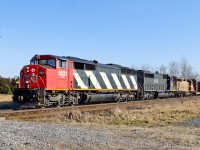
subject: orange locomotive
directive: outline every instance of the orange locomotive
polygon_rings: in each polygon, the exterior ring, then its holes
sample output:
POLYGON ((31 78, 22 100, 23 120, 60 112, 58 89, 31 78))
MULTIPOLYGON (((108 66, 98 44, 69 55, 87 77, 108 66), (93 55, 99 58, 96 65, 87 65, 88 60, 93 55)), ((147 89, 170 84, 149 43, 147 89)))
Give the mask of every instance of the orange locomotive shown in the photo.
POLYGON ((196 94, 196 93, 195 89, 196 90, 194 86, 194 81, 190 79, 178 78, 174 77, 175 81, 174 79, 174 87, 176 87, 176 88, 175 90, 179 97, 186 96, 191 96, 196 94))

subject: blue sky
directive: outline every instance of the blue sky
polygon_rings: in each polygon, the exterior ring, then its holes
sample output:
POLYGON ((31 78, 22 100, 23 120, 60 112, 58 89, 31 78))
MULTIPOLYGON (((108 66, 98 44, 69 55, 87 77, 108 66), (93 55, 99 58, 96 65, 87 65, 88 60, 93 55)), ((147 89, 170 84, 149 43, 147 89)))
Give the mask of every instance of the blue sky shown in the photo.
POLYGON ((106 0, 0 0, 0 50, 1 54, 0 65, 0 75, 6 77, 13 77, 19 74, 20 69, 25 65, 28 64, 31 57, 36 54, 52 54, 64 56, 73 56, 93 60, 97 60, 103 63, 114 63, 126 66, 148 64, 157 67, 162 64, 167 64, 171 61, 179 61, 181 56, 185 56, 194 69, 200 73, 200 1, 198 0, 106 0))

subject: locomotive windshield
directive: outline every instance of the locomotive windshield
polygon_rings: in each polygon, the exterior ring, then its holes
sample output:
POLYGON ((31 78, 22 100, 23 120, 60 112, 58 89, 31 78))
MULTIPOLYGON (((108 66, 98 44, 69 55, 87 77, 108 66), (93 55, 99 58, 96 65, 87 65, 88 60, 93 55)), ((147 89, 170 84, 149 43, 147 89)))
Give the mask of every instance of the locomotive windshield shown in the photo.
POLYGON ((38 64, 38 60, 31 60, 30 64, 33 65, 38 64))
POLYGON ((45 60, 47 59, 42 59, 40 60, 33 60, 32 59, 31 64, 39 64, 44 66, 45 65, 53 67, 56 67, 55 59, 51 59, 45 60))

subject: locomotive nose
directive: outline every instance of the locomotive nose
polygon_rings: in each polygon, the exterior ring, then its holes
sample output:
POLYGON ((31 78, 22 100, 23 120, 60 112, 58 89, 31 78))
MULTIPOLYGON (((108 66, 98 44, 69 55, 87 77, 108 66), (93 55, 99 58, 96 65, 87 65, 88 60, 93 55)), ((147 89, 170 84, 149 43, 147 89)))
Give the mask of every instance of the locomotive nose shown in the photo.
POLYGON ((36 74, 36 67, 32 66, 28 66, 26 67, 26 71, 29 81, 31 78, 35 78, 36 74))
POLYGON ((36 66, 30 66, 29 69, 30 67, 29 71, 30 69, 29 77, 30 75, 30 83, 32 80, 33 85, 35 83, 37 83, 38 79, 37 69, 36 66))
POLYGON ((24 85, 25 83, 25 87, 29 88, 31 84, 31 81, 36 82, 37 80, 36 81, 37 77, 37 73, 36 68, 37 70, 36 66, 30 66, 28 65, 24 67, 21 72, 21 77, 23 80, 24 85))

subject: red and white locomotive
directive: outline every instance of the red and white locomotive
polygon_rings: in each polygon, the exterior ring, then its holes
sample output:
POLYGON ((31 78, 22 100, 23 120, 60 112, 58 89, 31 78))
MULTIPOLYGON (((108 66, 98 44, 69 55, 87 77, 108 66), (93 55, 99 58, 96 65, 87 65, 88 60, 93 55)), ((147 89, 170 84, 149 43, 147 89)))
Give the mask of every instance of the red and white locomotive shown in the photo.
POLYGON ((137 93, 137 88, 138 90, 136 79, 137 72, 135 70, 126 68, 118 65, 110 64, 101 64, 96 61, 90 61, 73 57, 69 57, 49 55, 35 55, 31 60, 29 65, 24 66, 21 70, 17 88, 16 87, 13 93, 13 100, 15 108, 19 108, 24 106, 31 107, 38 107, 42 106, 46 107, 51 106, 59 106, 75 104, 97 102, 112 101, 135 100, 137 93))

